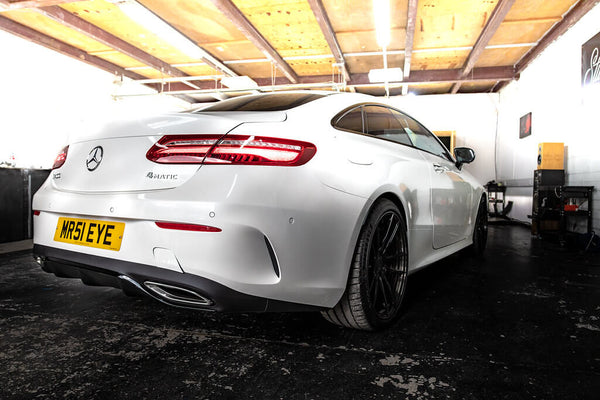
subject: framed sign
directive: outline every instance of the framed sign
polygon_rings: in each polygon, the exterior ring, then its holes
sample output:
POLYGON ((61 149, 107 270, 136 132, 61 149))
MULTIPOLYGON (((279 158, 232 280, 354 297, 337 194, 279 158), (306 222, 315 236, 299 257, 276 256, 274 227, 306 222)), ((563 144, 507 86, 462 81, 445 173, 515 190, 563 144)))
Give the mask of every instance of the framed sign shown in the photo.
POLYGON ((585 43, 582 46, 582 86, 584 87, 600 83, 600 33, 598 33, 585 43))
POLYGON ((434 131, 433 133, 439 138, 449 151, 453 154, 454 149, 455 145, 455 131, 434 131))
POLYGON ((519 138, 523 138, 528 136, 531 135, 532 131, 532 115, 531 111, 520 118, 520 125, 519 138))

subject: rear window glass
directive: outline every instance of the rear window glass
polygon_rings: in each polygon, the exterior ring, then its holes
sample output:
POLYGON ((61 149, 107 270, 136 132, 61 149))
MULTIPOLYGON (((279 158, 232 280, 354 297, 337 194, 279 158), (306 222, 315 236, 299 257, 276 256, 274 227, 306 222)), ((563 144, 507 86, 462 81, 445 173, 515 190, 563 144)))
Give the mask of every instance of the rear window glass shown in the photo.
POLYGON ((368 134, 376 137, 388 140, 407 145, 412 145, 407 133, 393 111, 385 107, 379 106, 367 106, 363 109, 366 115, 367 129, 368 134))
POLYGON ((195 112, 235 111, 281 111, 290 109, 307 103, 325 96, 324 94, 300 93, 274 93, 276 94, 243 96, 222 101, 195 112))
POLYGON ((361 133, 363 132, 363 124, 361 107, 359 107, 347 113, 338 120, 334 125, 335 127, 347 130, 356 132, 361 133))

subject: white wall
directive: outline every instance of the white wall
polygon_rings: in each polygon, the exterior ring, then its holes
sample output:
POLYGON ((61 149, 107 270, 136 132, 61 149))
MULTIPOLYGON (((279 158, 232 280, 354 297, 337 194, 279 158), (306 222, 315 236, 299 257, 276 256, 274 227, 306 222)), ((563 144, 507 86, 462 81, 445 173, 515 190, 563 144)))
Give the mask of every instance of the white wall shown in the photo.
POLYGON ((388 103, 406 112, 421 122, 429 129, 433 131, 456 131, 455 147, 464 146, 474 148, 476 155, 476 161, 463 167, 477 178, 480 183, 484 184, 491 180, 495 179, 494 152, 495 138, 496 134, 498 94, 485 94, 430 95, 424 96, 402 96, 390 97, 388 103))
MULTIPOLYGON (((0 161, 8 161, 13 154, 18 167, 29 168, 50 168, 58 151, 80 132, 126 114, 179 110, 189 105, 171 96, 153 96, 129 98, 125 100, 114 100, 112 95, 122 89, 114 84, 115 76, 77 60, 65 56, 0 30, 0 54, 10 54, 11 61, 0 63, 0 75, 3 79, 0 95, 0 161)), ((132 84, 139 93, 140 86, 132 84)))
MULTIPOLYGON (((523 71, 519 80, 511 83, 500 92, 500 99, 497 150, 497 180, 531 185, 537 157, 537 144, 543 142, 564 142, 566 149, 565 167, 568 185, 593 185, 600 188, 600 125, 597 120, 600 109, 600 84, 585 93, 581 86, 581 46, 600 31, 600 5, 594 8, 573 27, 551 45, 523 71), (519 140, 519 118, 532 111, 532 135, 519 140)), ((526 215, 531 214, 531 186, 509 188, 508 193, 515 204, 511 217, 530 222, 526 215)), ((594 206, 595 210, 594 227, 598 233, 600 229, 600 197, 596 189, 594 206)))

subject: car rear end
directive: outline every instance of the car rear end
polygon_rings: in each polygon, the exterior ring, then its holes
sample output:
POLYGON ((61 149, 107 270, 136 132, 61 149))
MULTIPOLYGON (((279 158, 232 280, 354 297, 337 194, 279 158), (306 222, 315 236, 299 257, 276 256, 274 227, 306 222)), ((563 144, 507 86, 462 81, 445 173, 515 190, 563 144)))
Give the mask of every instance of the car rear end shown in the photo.
POLYGON ((165 115, 144 120, 112 125, 101 134, 70 145, 58 158, 50 177, 34 197, 34 251, 45 270, 60 276, 80 278, 87 284, 115 286, 129 292, 142 292, 171 305, 216 310, 244 311, 297 310, 335 305, 345 285, 348 247, 363 200, 325 186, 318 179, 318 171, 326 165, 327 145, 320 142, 323 132, 307 132, 314 126, 284 111, 260 112, 208 112, 165 115))

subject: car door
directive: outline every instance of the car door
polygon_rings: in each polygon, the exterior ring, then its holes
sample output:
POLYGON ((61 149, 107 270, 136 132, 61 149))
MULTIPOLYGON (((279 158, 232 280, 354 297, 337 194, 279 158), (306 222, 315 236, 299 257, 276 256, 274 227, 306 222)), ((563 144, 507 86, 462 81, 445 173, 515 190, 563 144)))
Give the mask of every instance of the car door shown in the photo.
POLYGON ((364 129, 366 135, 378 139, 379 155, 381 160, 388 159, 385 180, 395 186, 402 192, 407 210, 409 227, 412 231, 410 235, 415 239, 410 241, 415 247, 412 253, 418 259, 418 254, 423 254, 423 244, 430 248, 431 240, 427 233, 431 226, 430 203, 430 177, 427 171, 426 161, 422 156, 421 151, 414 147, 400 120, 396 118, 394 109, 381 105, 367 105, 363 106, 364 114, 364 129))
POLYGON ((396 117, 400 119, 405 130, 414 146, 419 149, 426 162, 431 184, 430 193, 430 202, 433 230, 433 248, 437 249, 450 245, 466 238, 469 230, 470 209, 472 202, 473 191, 472 185, 463 178, 463 172, 456 165, 448 151, 434 135, 414 119, 400 112, 395 112, 396 117))

